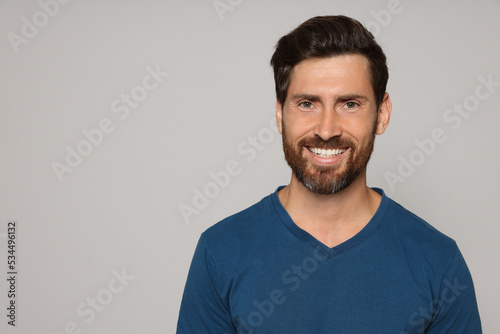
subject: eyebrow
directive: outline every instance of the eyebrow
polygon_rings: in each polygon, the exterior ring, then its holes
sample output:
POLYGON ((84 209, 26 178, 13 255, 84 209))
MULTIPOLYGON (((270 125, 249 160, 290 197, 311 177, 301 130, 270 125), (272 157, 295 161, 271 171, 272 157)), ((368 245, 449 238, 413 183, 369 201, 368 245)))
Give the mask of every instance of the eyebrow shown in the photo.
MULTIPOLYGON (((360 100, 364 101, 364 102, 369 100, 366 96, 358 94, 349 94, 345 95, 340 95, 335 98, 341 101, 354 100, 360 100)), ((301 93, 300 94, 296 94, 291 97, 292 100, 296 100, 303 99, 313 101, 319 101, 322 99, 317 95, 301 93)))
POLYGON ((350 94, 346 95, 341 95, 336 98, 343 101, 350 100, 359 100, 368 101, 368 99, 366 96, 358 94, 350 94))
POLYGON ((303 99, 313 101, 319 101, 320 99, 321 98, 317 95, 307 94, 296 94, 291 97, 292 100, 298 100, 303 99))

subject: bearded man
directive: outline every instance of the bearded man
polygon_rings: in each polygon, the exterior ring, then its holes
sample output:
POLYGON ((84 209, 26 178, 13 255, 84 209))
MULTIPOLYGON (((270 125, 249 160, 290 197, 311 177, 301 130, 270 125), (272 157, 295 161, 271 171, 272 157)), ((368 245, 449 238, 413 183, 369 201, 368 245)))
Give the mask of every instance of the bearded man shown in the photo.
POLYGON ((343 16, 325 16, 310 19, 279 40, 271 60, 276 86, 276 121, 282 137, 285 157, 292 170, 291 181, 253 206, 214 225, 201 235, 191 266, 180 311, 177 334, 228 333, 316 334, 323 333, 390 333, 403 334, 482 333, 472 279, 466 264, 455 242, 387 197, 381 189, 366 187, 366 168, 373 149, 375 136, 383 134, 389 123, 392 106, 386 89, 388 74, 385 55, 370 33, 356 20, 343 16))

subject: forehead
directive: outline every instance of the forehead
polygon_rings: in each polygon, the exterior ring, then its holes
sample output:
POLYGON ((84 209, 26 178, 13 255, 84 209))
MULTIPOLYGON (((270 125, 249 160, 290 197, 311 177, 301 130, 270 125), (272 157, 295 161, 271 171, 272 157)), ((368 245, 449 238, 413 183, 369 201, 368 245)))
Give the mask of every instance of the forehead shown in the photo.
POLYGON ((370 98, 374 98, 373 90, 371 85, 370 76, 370 68, 368 59, 362 55, 344 55, 326 58, 319 58, 307 59, 301 62, 294 67, 291 74, 288 95, 300 93, 319 94, 336 94, 340 95, 347 94, 360 94, 365 95, 370 98))

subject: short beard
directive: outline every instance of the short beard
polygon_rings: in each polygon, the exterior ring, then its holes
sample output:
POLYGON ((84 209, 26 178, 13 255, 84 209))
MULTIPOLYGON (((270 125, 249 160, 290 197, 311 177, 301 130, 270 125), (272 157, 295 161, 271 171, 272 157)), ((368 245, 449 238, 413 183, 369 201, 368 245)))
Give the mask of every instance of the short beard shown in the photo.
POLYGON ((286 161, 299 181, 308 189, 313 193, 325 195, 334 194, 344 190, 356 180, 363 170, 365 170, 374 148, 375 132, 375 125, 373 128, 371 141, 364 147, 358 147, 355 142, 349 139, 341 137, 333 137, 326 141, 316 135, 315 137, 303 139, 299 142, 298 147, 294 147, 293 143, 290 143, 286 134, 285 125, 282 123, 283 143, 283 147, 286 161), (340 148, 345 148, 350 150, 342 154, 348 154, 341 165, 335 167, 319 166, 313 166, 309 160, 305 158, 303 150, 306 147, 315 147, 327 149, 340 148))

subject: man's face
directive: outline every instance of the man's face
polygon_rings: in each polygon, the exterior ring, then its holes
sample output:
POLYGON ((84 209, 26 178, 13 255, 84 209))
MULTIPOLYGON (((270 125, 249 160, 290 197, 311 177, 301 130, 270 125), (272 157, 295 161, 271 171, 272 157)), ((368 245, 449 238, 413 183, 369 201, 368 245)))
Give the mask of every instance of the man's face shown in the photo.
POLYGON ((283 106, 277 103, 277 118, 279 130, 282 134, 285 157, 296 178, 312 192, 320 194, 333 194, 347 188, 361 173, 365 173, 367 164, 372 153, 375 134, 383 133, 388 123, 390 112, 390 102, 387 93, 378 111, 370 79, 368 59, 360 55, 346 55, 322 59, 308 59, 296 65, 292 72, 287 97, 283 106))

